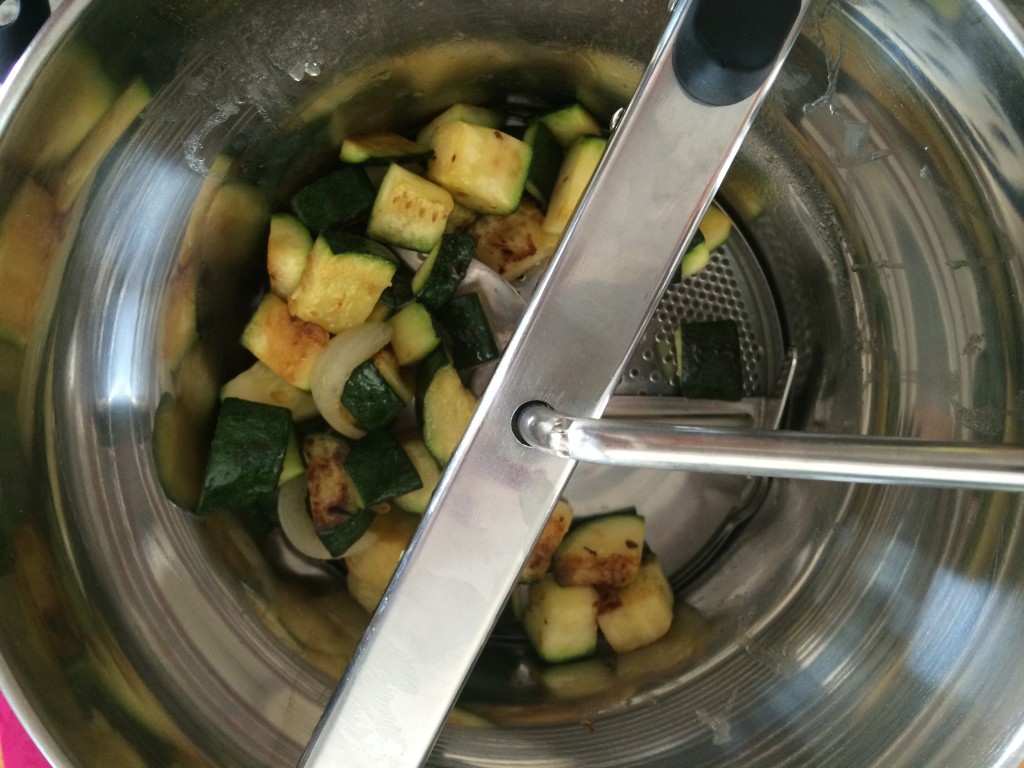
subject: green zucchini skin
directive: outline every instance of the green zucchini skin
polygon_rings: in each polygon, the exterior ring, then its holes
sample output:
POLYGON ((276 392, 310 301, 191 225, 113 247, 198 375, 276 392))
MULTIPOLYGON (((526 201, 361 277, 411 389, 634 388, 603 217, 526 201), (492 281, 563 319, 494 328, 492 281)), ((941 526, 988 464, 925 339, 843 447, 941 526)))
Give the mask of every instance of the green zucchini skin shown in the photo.
POLYGON ((376 514, 372 509, 364 508, 357 511, 337 524, 329 527, 321 528, 316 528, 317 535, 332 557, 339 557, 345 554, 352 545, 362 537, 374 520, 376 514))
POLYGON ((736 401, 742 399, 744 392, 744 376, 738 326, 731 320, 717 320, 682 324, 677 330, 677 371, 679 375, 679 394, 684 397, 736 401))
POLYGON ((645 520, 632 507, 625 510, 580 520, 568 533, 555 551, 552 562, 552 571, 561 586, 599 586, 621 588, 629 585, 638 573, 644 550, 645 520))
POLYGON ((357 366, 350 375, 341 394, 342 403, 366 430, 375 430, 392 422, 406 407, 405 401, 394 389, 378 369, 372 358, 357 366))
POLYGON ((455 296, 438 311, 438 316, 449 338, 453 363, 457 369, 463 370, 483 364, 497 358, 499 353, 483 304, 478 293, 473 292, 455 296))
POLYGON ((424 443, 439 466, 445 466, 462 437, 476 407, 476 398, 464 387, 456 370, 441 346, 424 359, 420 366, 418 381, 419 392, 416 402, 417 415, 424 443))
POLYGON ((543 207, 547 206, 556 183, 564 158, 564 150, 549 127, 543 122, 538 121, 531 124, 525 134, 524 141, 532 147, 533 151, 526 184, 526 191, 543 207))
POLYGON ((337 256, 342 255, 355 254, 375 258, 395 265, 396 273, 401 263, 396 254, 387 246, 373 239, 354 233, 336 230, 331 230, 323 233, 323 237, 332 254, 337 256))
POLYGON ((439 346, 441 342, 434 319, 429 310, 418 301, 411 301, 388 319, 393 328, 392 347, 400 364, 405 365, 417 362, 427 356, 439 346))
POLYGON ((232 398, 227 398, 221 403, 196 514, 206 515, 226 509, 260 505, 276 491, 292 429, 290 411, 285 408, 232 398))
POLYGON ((358 492, 365 508, 375 504, 421 488, 422 484, 419 474, 395 436, 387 431, 379 430, 370 433, 352 445, 345 463, 345 468, 358 492))
POLYGON ((322 233, 333 228, 347 227, 369 216, 376 196, 376 191, 365 170, 360 166, 348 166, 315 181, 295 193, 290 202, 292 211, 313 232, 322 233))
POLYGON ((442 236, 438 249, 423 264, 415 275, 412 286, 418 301, 429 309, 438 310, 448 302, 465 276, 476 249, 475 240, 471 235, 460 233, 442 236))

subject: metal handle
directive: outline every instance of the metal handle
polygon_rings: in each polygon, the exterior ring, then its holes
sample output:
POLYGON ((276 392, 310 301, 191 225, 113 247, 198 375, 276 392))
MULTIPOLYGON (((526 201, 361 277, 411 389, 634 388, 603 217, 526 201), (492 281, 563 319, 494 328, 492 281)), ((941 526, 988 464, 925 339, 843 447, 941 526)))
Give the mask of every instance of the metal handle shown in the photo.
POLYGON ((691 427, 625 420, 578 418, 563 415, 542 404, 533 403, 521 409, 516 422, 517 433, 526 444, 558 456, 586 462, 639 468, 684 470, 773 477, 1009 491, 1024 491, 1024 446, 928 441, 919 439, 837 435, 800 432, 691 427))

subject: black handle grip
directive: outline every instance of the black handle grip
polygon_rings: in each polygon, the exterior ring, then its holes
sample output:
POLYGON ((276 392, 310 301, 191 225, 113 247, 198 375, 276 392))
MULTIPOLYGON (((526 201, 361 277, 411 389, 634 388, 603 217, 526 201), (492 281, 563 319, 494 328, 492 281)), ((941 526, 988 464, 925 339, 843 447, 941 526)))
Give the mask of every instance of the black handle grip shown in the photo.
POLYGON ((17 15, 10 23, 0 27, 0 81, 5 80, 11 69, 29 45, 50 14, 49 0, 19 0, 19 7, 17 15))
POLYGON ((695 0, 682 24, 672 52, 674 70, 681 87, 694 99, 712 106, 723 106, 736 103, 752 95, 767 77, 799 15, 801 7, 801 0, 695 0))

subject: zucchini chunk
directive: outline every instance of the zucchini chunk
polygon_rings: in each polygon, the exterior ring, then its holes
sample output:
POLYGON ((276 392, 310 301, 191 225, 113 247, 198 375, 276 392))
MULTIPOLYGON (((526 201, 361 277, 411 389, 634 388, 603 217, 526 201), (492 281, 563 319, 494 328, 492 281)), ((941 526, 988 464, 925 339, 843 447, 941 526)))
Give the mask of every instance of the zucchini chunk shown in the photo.
POLYGON ((438 311, 438 315, 447 332, 450 343, 453 363, 458 370, 465 370, 488 362, 497 358, 499 353, 485 309, 478 293, 472 292, 455 296, 438 311))
POLYGON ((448 190, 457 202, 480 213, 503 214, 513 212, 520 203, 530 165, 531 149, 527 144, 501 131, 460 121, 443 124, 437 129, 432 142, 433 155, 427 166, 428 178, 448 190))
POLYGON ((551 196, 543 226, 544 231, 551 235, 562 236, 594 173, 606 149, 607 141, 603 138, 596 136, 581 136, 569 147, 559 173, 559 177, 551 196))
POLYGON ((404 511, 417 514, 423 514, 426 510, 441 475, 438 465, 419 436, 413 433, 398 435, 399 442, 419 475, 422 485, 420 489, 397 496, 394 500, 395 504, 404 511))
POLYGON ((430 310, 437 310, 449 301, 464 278, 476 249, 474 238, 466 234, 447 234, 442 236, 438 245, 430 252, 413 277, 411 285, 412 291, 418 301, 430 310))
POLYGON ((385 246, 362 236, 340 233, 328 233, 317 238, 314 244, 298 286, 288 299, 288 307, 292 314, 301 319, 319 325, 333 334, 359 325, 368 319, 385 289, 390 285, 397 268, 397 257, 385 246))
POLYGON ((559 584, 566 586, 598 585, 619 588, 629 585, 638 573, 644 549, 645 519, 631 509, 606 514, 583 520, 568 533, 554 553, 552 565, 553 572, 559 584))
POLYGON ((310 393, 289 383, 275 373, 261 361, 257 361, 249 368, 236 376, 221 387, 220 398, 232 397, 287 408, 291 411, 293 420, 300 421, 314 417, 318 412, 310 393))
POLYGON ((381 350, 372 358, 357 366, 350 375, 341 393, 341 401, 361 426, 368 430, 374 430, 389 424, 403 411, 412 399, 412 393, 402 379, 394 354, 388 350, 381 350))
POLYGON ((393 328, 391 345, 399 365, 407 365, 420 361, 440 345, 440 340, 431 315, 425 306, 417 301, 412 301, 387 320, 393 328))
POLYGON ((713 251, 722 246, 728 239, 732 226, 731 220, 725 212, 713 205, 706 212, 699 225, 699 230, 707 245, 709 251, 713 251))
POLYGON ((267 266, 271 291, 281 298, 286 300, 298 285, 306 264, 307 258, 313 244, 313 238, 308 228, 296 217, 287 213, 276 213, 271 216, 267 250, 267 266))
POLYGON ((221 403, 197 509, 197 514, 206 515, 230 508, 240 508, 265 502, 277 489, 292 428, 290 412, 284 408, 232 398, 228 398, 221 403))
POLYGON ((284 300, 271 293, 264 297, 242 334, 241 343, 272 371, 287 382, 302 390, 310 390, 313 366, 329 342, 329 333, 319 325, 293 316, 284 300))
POLYGON ((346 554, 355 543, 361 539, 372 523, 375 513, 364 503, 357 487, 347 471, 346 463, 350 455, 350 447, 342 438, 329 433, 313 433, 303 440, 303 452, 306 464, 306 480, 308 491, 308 508, 315 533, 332 558, 346 554))
POLYGON ((548 570, 554 553, 569 529, 572 519, 572 507, 563 499, 560 498, 533 548, 530 556, 523 568, 519 578, 519 582, 533 582, 541 578, 548 570))
POLYGON ((365 170, 361 166, 350 165, 313 182, 297 192, 291 199, 291 210, 309 229, 318 234, 334 228, 343 228, 364 219, 371 210, 377 193, 365 170))
POLYGON ((736 401, 742 399, 744 392, 744 375, 738 327, 732 319, 702 322, 684 323, 675 330, 677 373, 679 380, 679 394, 684 397, 736 401))
POLYGON ((375 515, 367 534, 375 538, 374 546, 346 557, 348 592, 366 610, 371 613, 376 609, 418 524, 420 517, 395 510, 375 515))
POLYGON ((391 316, 394 312, 414 299, 412 287, 413 271, 403 262, 399 262, 395 273, 389 286, 382 291, 375 313, 379 311, 385 314, 379 319, 384 320, 391 316))
POLYGON ((564 149, 548 126, 541 121, 533 122, 527 129, 523 140, 532 148, 532 156, 525 189, 541 206, 546 206, 554 189, 564 157, 564 149))
POLYGON ((345 468, 364 506, 370 506, 422 488, 422 482, 413 464, 393 434, 383 429, 369 434, 352 445, 345 463, 345 468))
POLYGON ((537 120, 547 127, 562 147, 570 147, 580 136, 600 136, 602 132, 600 126, 594 117, 579 103, 574 103, 568 106, 541 116, 537 120))
POLYGON ((657 557, 650 553, 643 560, 635 580, 623 589, 603 591, 598 607, 597 621, 602 634, 614 651, 624 653, 651 644, 665 635, 672 625, 674 597, 669 582, 657 557))
POLYGON ((430 156, 429 145, 423 146, 396 133, 386 131, 377 133, 347 137, 341 143, 340 158, 343 162, 372 164, 425 162, 430 156))
POLYGON ((279 488, 297 477, 304 475, 305 471, 305 465, 303 455, 298 442, 294 429, 292 429, 289 435, 281 472, 278 482, 279 488))
POLYGON ((598 634, 597 609, 599 598, 597 590, 590 586, 561 586, 550 573, 530 585, 528 595, 528 603, 523 614, 523 627, 532 646, 542 659, 549 662, 560 663, 590 656, 596 651, 598 634))
POLYGON ((409 171, 397 164, 392 164, 384 176, 374 202, 367 230, 370 237, 398 246, 425 253, 429 252, 436 246, 445 230, 447 218, 454 206, 453 196, 442 187, 409 171))
POLYGON ((452 365, 443 349, 439 348, 425 359, 421 366, 420 375, 421 394, 418 400, 420 421, 424 443, 437 463, 442 466, 446 465, 462 437, 471 419, 477 404, 476 397, 463 384, 456 370, 452 365))
POLYGON ((350 451, 350 444, 339 436, 329 432, 316 432, 304 436, 302 443, 302 451, 305 463, 308 492, 308 505, 315 528, 325 528, 335 525, 341 517, 350 515, 366 506, 346 469, 346 464, 350 451))
POLYGON ((209 444, 209 435, 175 396, 165 392, 161 397, 155 414, 153 432, 153 446, 155 469, 163 492, 171 502, 184 509, 194 511, 198 503, 205 470, 206 454, 209 444))
POLYGON ((711 259, 711 252, 702 233, 698 230, 691 240, 680 264, 679 278, 683 278, 691 276, 705 268, 711 259))
POLYGON ((560 235, 551 235, 544 230, 545 214, 537 205, 525 197, 516 211, 505 216, 482 216, 470 227, 469 232, 476 240, 476 258, 508 280, 521 276, 533 267, 547 260, 555 251, 560 235))
POLYGON ((456 103, 437 116, 421 129, 416 138, 416 143, 424 147, 432 146, 434 135, 439 127, 448 123, 459 121, 490 128, 500 128, 504 122, 504 114, 500 111, 484 107, 462 103, 456 103))

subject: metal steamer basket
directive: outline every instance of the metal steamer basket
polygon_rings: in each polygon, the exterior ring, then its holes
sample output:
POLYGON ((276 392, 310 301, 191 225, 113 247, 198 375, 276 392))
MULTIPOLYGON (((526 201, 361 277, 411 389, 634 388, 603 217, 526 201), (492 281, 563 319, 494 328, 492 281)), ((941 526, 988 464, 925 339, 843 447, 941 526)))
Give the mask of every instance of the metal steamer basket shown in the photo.
MULTIPOLYGON (((9 78, 0 101, 0 308, 0 519, 0 685, 55 765, 292 765, 298 761, 368 621, 337 578, 255 538, 240 518, 194 519, 168 501, 155 472, 153 419, 168 394, 200 409, 237 363, 233 349, 258 286, 266 215, 331 156, 344 132, 416 124, 455 100, 499 103, 524 113, 577 98, 607 120, 630 99, 669 15, 663 4, 635 1, 397 4, 376 2, 91 2, 62 5, 9 78)), ((670 634, 645 650, 558 666, 540 665, 514 631, 496 627, 427 763, 436 766, 809 765, 1017 765, 1024 756, 1024 675, 1014 649, 1024 630, 1021 497, 1014 493, 579 466, 565 492, 581 516, 632 503, 648 517, 650 542, 672 573, 678 609, 670 634)), ((1016 445, 1022 412, 1021 288, 1024 283, 1024 18, 1011 4, 941 0, 899 3, 817 2, 716 198, 735 230, 702 273, 668 288, 617 386, 620 399, 669 393, 674 362, 669 336, 680 320, 733 319, 741 329, 745 398, 733 411, 687 412, 687 423, 724 423, 767 433, 779 420, 788 431, 1016 445)), ((199 454, 198 427, 179 442, 183 466, 199 454)), ((535 287, 530 277, 514 286, 528 299, 535 287)))

